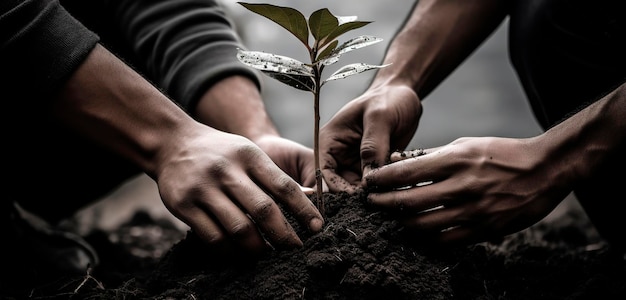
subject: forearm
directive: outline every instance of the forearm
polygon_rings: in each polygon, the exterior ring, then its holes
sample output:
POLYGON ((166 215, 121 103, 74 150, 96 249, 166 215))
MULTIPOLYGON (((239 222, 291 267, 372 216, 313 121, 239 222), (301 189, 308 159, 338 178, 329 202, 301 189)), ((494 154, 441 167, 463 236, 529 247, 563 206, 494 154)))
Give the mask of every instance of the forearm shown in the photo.
POLYGON ((621 86, 594 103, 557 125, 538 137, 539 147, 543 148, 548 155, 545 161, 552 161, 557 163, 557 167, 551 169, 558 173, 552 177, 569 182, 573 185, 584 183, 585 179, 592 177, 598 168, 609 161, 609 157, 623 154, 626 144, 626 93, 626 83, 621 86))
POLYGON ((495 30, 506 16, 506 1, 496 0, 419 0, 408 19, 391 43, 384 59, 384 64, 392 64, 378 71, 371 86, 375 87, 387 84, 397 84, 411 86, 422 99, 429 93, 495 30))
POLYGON ((196 123, 188 115, 139 75, 101 46, 97 45, 85 60, 62 87, 53 104, 53 115, 70 127, 127 158, 138 165, 150 175, 155 175, 157 158, 166 147, 178 135, 183 136, 182 127, 196 123))
POLYGON ((232 76, 218 82, 214 85, 201 97, 195 110, 195 118, 201 122, 217 129, 227 132, 242 135, 254 141, 258 138, 267 135, 279 136, 278 132, 270 117, 267 112, 259 90, 255 83, 247 77, 239 76, 232 76))

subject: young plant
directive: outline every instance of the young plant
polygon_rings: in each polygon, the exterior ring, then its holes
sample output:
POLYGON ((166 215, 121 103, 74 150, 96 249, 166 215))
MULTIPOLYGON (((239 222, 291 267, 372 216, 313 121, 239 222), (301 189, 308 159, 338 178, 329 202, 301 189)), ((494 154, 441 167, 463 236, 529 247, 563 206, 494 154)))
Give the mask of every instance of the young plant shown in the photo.
POLYGON ((337 62, 342 54, 380 42, 382 39, 376 37, 363 35, 348 40, 340 45, 337 38, 349 31, 363 27, 372 22, 358 21, 356 16, 342 17, 333 15, 326 7, 313 12, 307 20, 302 13, 293 8, 264 4, 257 4, 238 2, 247 9, 271 20, 284 28, 298 39, 305 47, 309 53, 310 63, 305 63, 292 58, 265 52, 238 50, 237 58, 242 62, 281 82, 298 89, 310 92, 314 95, 314 111, 315 115, 314 134, 314 146, 315 174, 317 190, 316 197, 316 205, 324 217, 324 203, 322 189, 323 176, 320 168, 319 149, 319 126, 320 116, 319 112, 320 90, 325 83, 374 69, 385 67, 387 65, 371 65, 363 63, 356 63, 347 65, 340 68, 323 81, 322 72, 325 68, 337 62), (309 35, 313 35, 313 43, 309 44, 309 35))

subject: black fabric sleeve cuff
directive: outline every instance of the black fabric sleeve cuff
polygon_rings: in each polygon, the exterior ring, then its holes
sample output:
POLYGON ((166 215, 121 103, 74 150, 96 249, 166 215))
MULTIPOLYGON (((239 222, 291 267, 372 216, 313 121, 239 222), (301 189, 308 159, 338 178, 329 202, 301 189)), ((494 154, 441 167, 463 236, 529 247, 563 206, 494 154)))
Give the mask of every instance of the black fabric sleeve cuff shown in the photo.
POLYGON ((55 92, 84 60, 99 40, 98 36, 83 26, 75 19, 56 1, 42 1, 32 0, 22 1, 8 0, 0 9, 0 41, 3 45, 0 49, 0 79, 4 92, 8 90, 10 95, 25 97, 29 99, 49 99, 51 94, 55 92))

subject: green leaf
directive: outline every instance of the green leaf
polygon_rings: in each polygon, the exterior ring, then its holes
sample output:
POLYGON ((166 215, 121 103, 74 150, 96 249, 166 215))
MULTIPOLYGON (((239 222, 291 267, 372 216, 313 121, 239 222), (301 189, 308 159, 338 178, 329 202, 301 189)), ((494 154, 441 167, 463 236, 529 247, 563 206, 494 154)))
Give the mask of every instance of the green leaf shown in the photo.
POLYGON ((354 75, 370 70, 384 68, 390 64, 384 65, 371 65, 363 63, 355 63, 353 64, 347 65, 341 68, 335 72, 327 79, 322 82, 323 84, 329 81, 346 78, 346 77, 354 75))
POLYGON ((290 32, 304 44, 308 48, 309 29, 308 28, 307 21, 302 13, 295 9, 288 7, 277 6, 269 4, 258 4, 239 2, 237 2, 249 10, 265 17, 275 22, 290 32))
POLYGON ((339 25, 350 22, 356 21, 359 18, 356 16, 335 16, 337 19, 339 23, 339 25))
POLYGON ((321 39, 325 37, 331 33, 335 29, 339 26, 339 21, 327 8, 323 8, 312 13, 309 18, 309 27, 313 36, 316 41, 321 39))
POLYGON ((320 48, 331 42, 338 37, 343 34, 352 30, 360 28, 370 23, 372 23, 368 21, 357 21, 353 22, 348 22, 340 25, 336 28, 327 36, 321 40, 319 46, 320 48))
POLYGON ((324 58, 319 60, 322 64, 326 65, 330 65, 338 61, 339 56, 345 53, 378 43, 383 39, 372 36, 363 35, 358 37, 351 39, 345 42, 336 48, 324 58))
POLYGON ((268 53, 256 51, 247 51, 238 49, 237 57, 239 61, 253 68, 263 71, 287 74, 307 76, 312 77, 313 75, 313 68, 302 62, 292 58, 284 56, 268 53))
POLYGON ((308 65, 295 59, 284 56, 274 54, 255 51, 247 51, 238 49, 237 57, 239 61, 251 67, 259 70, 266 75, 295 88, 312 92, 315 88, 315 82, 313 78, 313 69, 308 65))
POLYGON ((306 76, 297 75, 263 71, 264 74, 294 88, 306 91, 313 92, 315 89, 315 83, 312 77, 306 76))
POLYGON ((335 40, 331 43, 320 53, 319 54, 316 61, 324 60, 326 58, 334 51, 338 44, 338 40, 335 40))

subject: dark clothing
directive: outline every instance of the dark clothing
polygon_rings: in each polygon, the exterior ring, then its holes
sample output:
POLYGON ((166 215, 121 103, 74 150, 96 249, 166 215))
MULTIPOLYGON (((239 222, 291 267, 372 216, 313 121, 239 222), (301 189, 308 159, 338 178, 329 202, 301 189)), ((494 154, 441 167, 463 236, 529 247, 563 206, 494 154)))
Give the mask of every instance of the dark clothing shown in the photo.
POLYGON ((103 196, 131 176, 139 174, 139 170, 122 158, 96 145, 51 119, 48 113, 53 96, 72 73, 83 61, 97 43, 102 44, 144 76, 187 111, 192 112, 200 97, 211 85, 230 75, 244 75, 259 84, 257 73, 236 60, 236 47, 243 48, 223 10, 214 0, 66 0, 1 0, 0 8, 0 85, 7 114, 0 122, 4 143, 3 154, 6 159, 3 169, 10 177, 2 186, 9 196, 1 201, 16 200, 24 207, 52 221, 71 215, 75 210, 103 196))
POLYGON ((48 95, 55 90, 80 63, 98 40, 149 79, 185 109, 193 110, 197 100, 212 84, 229 75, 240 74, 249 77, 258 82, 257 74, 236 60, 236 48, 241 46, 229 20, 214 0, 94 0, 90 1, 70 0, 59 2, 55 0, 7 0, 0 3, 0 37, 2 45, 0 56, 3 91, 28 83, 29 90, 40 95, 48 95))
MULTIPOLYGON (((551 127, 610 92, 626 81, 626 0, 603 0, 593 1, 571 0, 519 0, 513 2, 510 17, 510 57, 537 119, 544 129, 551 127)), ((610 162, 600 167, 595 176, 583 185, 575 189, 574 193, 600 234, 619 249, 626 250, 626 243, 623 233, 626 228, 626 220, 616 203, 625 201, 622 186, 625 180, 619 175, 626 167, 626 158, 622 155, 626 149, 618 149, 615 156, 605 159, 610 162)))
POLYGON ((513 2, 510 15, 509 42, 510 57, 537 119, 542 126, 547 129, 601 97, 626 81, 626 0, 601 0, 592 2, 579 0, 519 0, 513 2))

